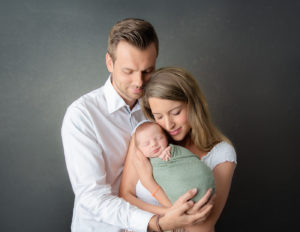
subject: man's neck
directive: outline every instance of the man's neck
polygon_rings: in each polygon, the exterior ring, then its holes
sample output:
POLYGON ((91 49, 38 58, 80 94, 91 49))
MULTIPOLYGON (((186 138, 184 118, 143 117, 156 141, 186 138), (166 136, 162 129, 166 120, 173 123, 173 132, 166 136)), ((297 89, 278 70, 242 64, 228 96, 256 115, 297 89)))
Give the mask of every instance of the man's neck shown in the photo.
POLYGON ((114 85, 113 81, 113 77, 111 73, 111 82, 113 87, 118 94, 124 101, 129 107, 131 111, 137 103, 139 101, 137 100, 131 100, 133 101, 128 100, 122 96, 122 95, 118 88, 114 85))
POLYGON ((131 111, 137 103, 138 101, 137 100, 133 103, 131 103, 127 101, 124 99, 124 100, 126 103, 130 108, 131 111))

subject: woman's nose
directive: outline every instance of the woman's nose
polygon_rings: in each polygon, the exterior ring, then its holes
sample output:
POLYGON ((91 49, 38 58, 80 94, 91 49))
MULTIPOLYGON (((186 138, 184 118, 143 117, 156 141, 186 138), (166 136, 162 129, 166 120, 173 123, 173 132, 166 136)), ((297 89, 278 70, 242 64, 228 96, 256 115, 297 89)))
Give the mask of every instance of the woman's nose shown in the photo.
POLYGON ((170 118, 166 118, 165 121, 165 129, 169 131, 169 130, 173 129, 175 124, 174 123, 170 118))

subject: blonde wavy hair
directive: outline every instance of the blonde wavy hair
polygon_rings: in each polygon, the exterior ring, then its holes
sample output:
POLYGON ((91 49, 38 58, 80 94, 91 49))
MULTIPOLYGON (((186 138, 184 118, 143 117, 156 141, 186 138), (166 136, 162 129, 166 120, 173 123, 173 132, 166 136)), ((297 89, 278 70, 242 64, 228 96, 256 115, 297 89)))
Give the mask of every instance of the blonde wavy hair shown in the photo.
POLYGON ((231 144, 228 138, 221 133, 213 124, 210 117, 207 104, 203 94, 202 93, 195 78, 188 72, 182 68, 174 67, 167 67, 156 70, 152 75, 150 79, 145 86, 143 95, 140 101, 143 112, 148 119, 155 120, 150 107, 148 99, 152 97, 183 102, 187 104, 188 114, 188 118, 191 129, 190 134, 191 140, 199 150, 207 152, 211 150, 214 145, 222 141, 225 141, 231 144))

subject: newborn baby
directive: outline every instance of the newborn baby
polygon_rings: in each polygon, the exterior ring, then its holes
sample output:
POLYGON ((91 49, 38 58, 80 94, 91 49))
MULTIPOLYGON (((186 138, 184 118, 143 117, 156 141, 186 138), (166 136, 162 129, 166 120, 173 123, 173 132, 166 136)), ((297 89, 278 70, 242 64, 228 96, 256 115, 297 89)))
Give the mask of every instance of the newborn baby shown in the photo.
MULTIPOLYGON (((195 202, 202 198, 203 195, 211 188, 215 193, 215 182, 213 174, 210 168, 202 162, 200 158, 185 148, 181 146, 170 144, 169 146, 166 134, 160 126, 154 122, 149 121, 145 121, 140 123, 135 130, 135 143, 137 147, 145 156, 149 158, 153 169, 153 176, 158 185, 161 187, 166 194, 169 200, 173 203, 181 196, 189 190, 195 188, 198 190, 197 195, 192 198, 195 202)), ((159 189, 148 189, 155 198, 155 192, 159 189)))

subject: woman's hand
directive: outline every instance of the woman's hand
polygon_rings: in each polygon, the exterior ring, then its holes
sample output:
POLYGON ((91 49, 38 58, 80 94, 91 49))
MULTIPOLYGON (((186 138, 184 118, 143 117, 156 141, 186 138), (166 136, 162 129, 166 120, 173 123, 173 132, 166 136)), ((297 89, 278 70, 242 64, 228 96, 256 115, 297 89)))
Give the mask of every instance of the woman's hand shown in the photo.
MULTIPOLYGON (((183 227, 190 225, 195 224, 207 217, 206 215, 210 213, 212 206, 213 205, 209 205, 202 209, 194 212, 193 214, 187 214, 186 212, 193 209, 195 205, 190 199, 197 193, 197 189, 194 189, 189 191, 183 195, 174 203, 172 207, 169 208, 165 214, 165 215, 160 218, 159 223, 162 229, 164 230, 168 230, 176 228, 183 227)), ((205 198, 209 198, 209 194, 205 194, 205 198)))
MULTIPOLYGON (((213 208, 206 218, 200 219, 196 223, 185 228, 189 231, 214 231, 214 227, 222 211, 227 199, 235 166, 235 163, 229 162, 224 162, 215 167, 213 171, 216 183, 216 189, 217 193, 208 201, 212 201, 214 204, 213 208)), ((199 209, 200 211, 205 209, 207 204, 204 204, 201 208, 201 206, 205 201, 202 197, 194 206, 199 203, 199 209)), ((195 208, 193 210, 191 209, 190 213, 193 213, 195 208)))
POLYGON ((190 215, 198 213, 201 213, 203 216, 198 219, 195 223, 199 223, 203 222, 207 219, 211 212, 214 205, 214 200, 215 202, 216 194, 212 195, 212 189, 209 189, 206 193, 199 201, 194 204, 192 208, 189 209, 186 213, 190 215))
POLYGON ((152 167, 150 162, 148 158, 144 156, 144 154, 136 147, 134 143, 135 139, 134 140, 135 135, 134 133, 132 140, 133 145, 134 149, 135 157, 134 161, 134 165, 138 174, 140 180, 142 184, 146 187, 147 183, 154 181, 153 179, 152 172, 152 167))

